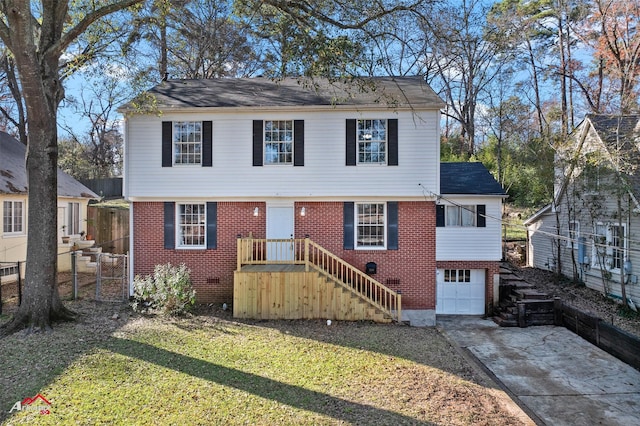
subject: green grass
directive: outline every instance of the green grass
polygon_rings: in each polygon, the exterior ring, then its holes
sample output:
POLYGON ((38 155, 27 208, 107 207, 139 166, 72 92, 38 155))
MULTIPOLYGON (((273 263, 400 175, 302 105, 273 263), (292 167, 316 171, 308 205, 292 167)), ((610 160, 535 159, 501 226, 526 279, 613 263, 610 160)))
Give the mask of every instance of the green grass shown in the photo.
POLYGON ((208 315, 197 315, 190 318, 174 320, 134 316, 107 333, 92 325, 64 325, 49 335, 11 336, 0 341, 0 354, 7 360, 0 368, 3 392, 0 398, 0 418, 7 424, 258 424, 262 425, 283 424, 517 424, 510 414, 499 407, 495 395, 435 329, 361 323, 335 323, 329 327, 322 321, 284 321, 243 323, 208 315), (7 414, 15 402, 39 393, 51 401, 50 415, 30 412, 7 414))

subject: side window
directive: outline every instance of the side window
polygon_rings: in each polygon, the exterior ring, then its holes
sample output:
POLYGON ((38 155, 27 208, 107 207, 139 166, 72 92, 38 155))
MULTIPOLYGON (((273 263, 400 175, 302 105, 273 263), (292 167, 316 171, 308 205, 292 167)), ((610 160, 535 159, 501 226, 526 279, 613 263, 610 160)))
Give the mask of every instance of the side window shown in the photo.
POLYGON ((75 235, 80 233, 80 204, 76 202, 69 202, 67 212, 68 216, 67 221, 67 226, 66 233, 69 235, 75 235))
POLYGON ((476 205, 462 205, 458 206, 448 205, 446 207, 446 226, 469 227, 476 227, 476 205))
POLYGON ((217 202, 195 203, 186 203, 164 202, 164 249, 174 249, 178 248, 187 249, 217 249, 217 202))
POLYGON ((435 206, 436 210, 436 227, 477 227, 482 228, 486 227, 486 221, 487 217, 486 212, 486 205, 482 204, 476 205, 447 205, 439 204, 435 206))
POLYGON ((205 204, 178 204, 176 213, 177 225, 177 247, 182 248, 205 248, 206 242, 206 219, 205 204))
POLYGON ((577 247, 578 240, 580 232, 580 225, 578 221, 570 221, 569 224, 566 245, 568 247, 577 247))
POLYGON ((3 201, 3 233, 8 234, 19 234, 24 233, 24 216, 23 201, 3 201))

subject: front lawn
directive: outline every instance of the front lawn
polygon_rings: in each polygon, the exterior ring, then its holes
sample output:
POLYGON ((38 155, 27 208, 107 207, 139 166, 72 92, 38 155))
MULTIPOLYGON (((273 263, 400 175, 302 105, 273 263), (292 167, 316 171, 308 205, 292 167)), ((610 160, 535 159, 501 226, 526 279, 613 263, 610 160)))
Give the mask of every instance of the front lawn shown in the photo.
POLYGON ((302 321, 238 322, 222 311, 204 311, 187 318, 169 320, 130 314, 127 307, 83 301, 68 304, 83 315, 79 322, 58 325, 53 333, 30 335, 18 334, 0 340, 0 419, 7 424, 198 424, 202 425, 223 424, 279 425, 284 424, 349 424, 372 425, 424 424, 498 424, 502 425, 521 424, 511 411, 503 393, 484 381, 435 329, 362 323, 302 321), (38 394, 50 401, 49 414, 28 410, 9 412, 16 402, 38 394))

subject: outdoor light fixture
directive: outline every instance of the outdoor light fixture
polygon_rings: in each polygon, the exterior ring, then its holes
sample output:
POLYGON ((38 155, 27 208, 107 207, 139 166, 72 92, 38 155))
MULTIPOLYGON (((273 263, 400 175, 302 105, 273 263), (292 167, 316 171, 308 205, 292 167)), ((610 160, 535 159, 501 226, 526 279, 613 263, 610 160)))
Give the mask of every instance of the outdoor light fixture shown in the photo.
POLYGON ((305 207, 302 207, 300 213, 300 215, 304 217, 306 215, 306 211, 305 207))
POLYGON ((259 208, 257 207, 255 207, 253 211, 253 216, 257 217, 259 214, 259 208))

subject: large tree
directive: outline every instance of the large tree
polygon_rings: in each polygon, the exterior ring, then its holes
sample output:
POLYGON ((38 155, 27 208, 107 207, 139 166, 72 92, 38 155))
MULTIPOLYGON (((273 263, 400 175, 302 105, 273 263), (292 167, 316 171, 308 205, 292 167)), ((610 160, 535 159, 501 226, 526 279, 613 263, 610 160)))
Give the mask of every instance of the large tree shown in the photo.
POLYGON ((61 78, 61 58, 68 48, 95 22, 112 13, 134 5, 143 0, 127 0, 95 2, 72 2, 77 5, 70 11, 70 1, 58 0, 44 0, 38 5, 31 1, 19 0, 0 1, 0 38, 13 57, 18 74, 27 117, 27 143, 26 166, 28 179, 29 195, 27 251, 25 285, 22 302, 12 321, 4 325, 3 333, 9 333, 26 325, 31 329, 48 329, 54 319, 70 319, 74 315, 61 304, 57 286, 57 159, 58 155, 57 136, 57 111, 64 94, 61 78))

